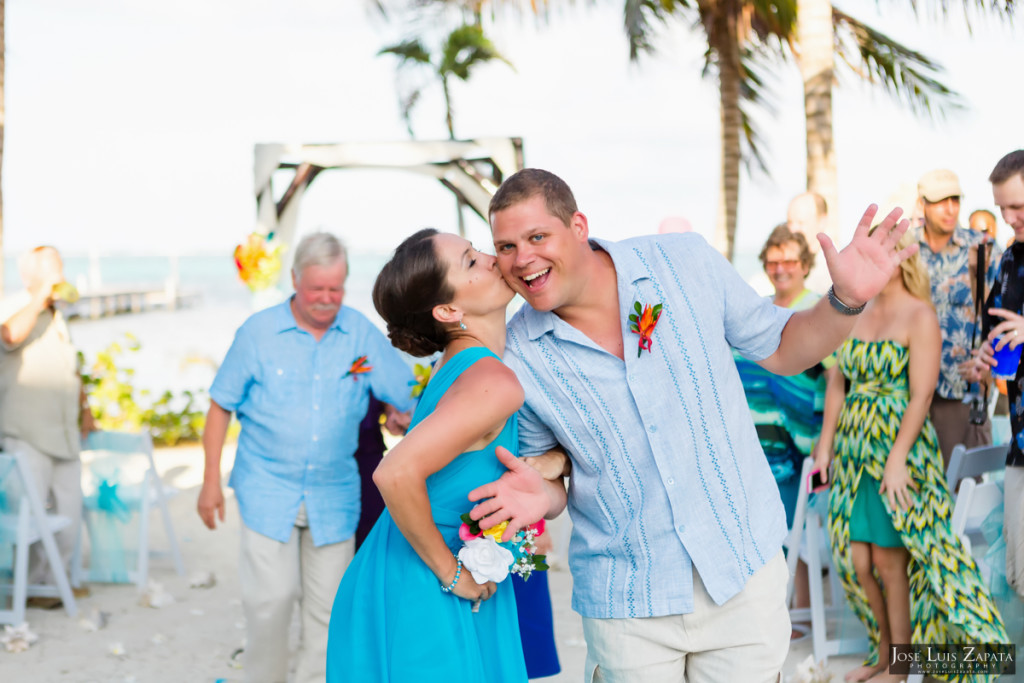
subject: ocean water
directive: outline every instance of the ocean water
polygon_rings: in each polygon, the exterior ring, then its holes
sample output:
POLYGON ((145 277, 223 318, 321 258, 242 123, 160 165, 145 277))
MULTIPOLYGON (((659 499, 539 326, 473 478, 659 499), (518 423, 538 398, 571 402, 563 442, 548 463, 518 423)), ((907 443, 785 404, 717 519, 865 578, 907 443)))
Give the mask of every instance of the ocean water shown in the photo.
MULTIPOLYGON (((84 291, 88 291, 90 283, 98 281, 104 286, 161 287, 176 272, 180 291, 199 293, 194 305, 171 311, 162 310, 92 319, 74 318, 68 323, 73 343, 85 355, 87 371, 99 352, 130 334, 139 341, 139 351, 123 353, 119 365, 135 370, 134 386, 157 396, 169 388, 176 393, 208 389, 237 329, 248 316, 287 295, 254 294, 239 280, 231 254, 205 254, 173 257, 152 255, 132 256, 64 256, 65 277, 84 291)), ((383 324, 373 308, 371 296, 373 282, 388 257, 387 253, 352 253, 344 303, 362 312, 383 330, 383 324)), ((10 294, 22 289, 13 257, 5 260, 5 293, 10 294)))
MULTIPOLYGON (((65 276, 84 292, 96 281, 104 286, 161 287, 176 273, 180 291, 199 293, 197 304, 172 311, 160 310, 136 314, 125 314, 97 319, 73 318, 69 324, 73 342, 85 356, 87 371, 99 351, 130 334, 138 340, 141 350, 123 354, 119 364, 134 370, 136 387, 158 395, 168 388, 176 393, 208 389, 237 329, 249 315, 284 297, 284 293, 255 295, 239 280, 231 254, 199 254, 173 257, 164 255, 64 255, 65 276)), ((352 252, 344 304, 363 313, 383 330, 383 323, 373 308, 371 294, 374 280, 390 255, 383 252, 352 252)), ((14 293, 21 288, 14 257, 5 258, 5 294, 14 293)), ((735 261, 740 274, 749 279, 758 265, 755 253, 738 254, 735 261)), ((290 282, 283 278, 287 293, 291 291, 290 282)))

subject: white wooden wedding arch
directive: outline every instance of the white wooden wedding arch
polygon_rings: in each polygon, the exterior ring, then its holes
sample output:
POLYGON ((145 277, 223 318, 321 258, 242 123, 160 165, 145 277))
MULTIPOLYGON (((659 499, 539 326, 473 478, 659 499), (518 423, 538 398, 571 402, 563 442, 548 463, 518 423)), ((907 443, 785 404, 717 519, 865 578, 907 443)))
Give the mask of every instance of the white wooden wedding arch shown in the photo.
POLYGON ((282 255, 281 273, 289 273, 292 261, 292 250, 300 202, 305 192, 318 174, 326 170, 347 169, 385 169, 402 170, 435 178, 461 202, 486 220, 489 201, 504 178, 523 168, 523 146, 521 138, 481 138, 470 140, 413 141, 376 143, 362 142, 324 144, 298 144, 262 143, 255 146, 255 189, 257 205, 257 231, 273 236, 287 247, 282 255), (275 178, 280 179, 281 171, 291 172, 287 188, 275 200, 275 178))

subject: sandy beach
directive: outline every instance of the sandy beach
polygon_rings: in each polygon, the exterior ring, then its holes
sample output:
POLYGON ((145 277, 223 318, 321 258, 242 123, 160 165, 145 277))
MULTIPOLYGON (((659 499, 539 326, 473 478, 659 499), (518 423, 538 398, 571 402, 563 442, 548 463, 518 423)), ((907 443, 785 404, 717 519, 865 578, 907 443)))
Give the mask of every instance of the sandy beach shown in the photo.
MULTIPOLYGON (((214 532, 204 528, 194 509, 202 474, 202 450, 197 445, 157 449, 156 462, 166 485, 177 491, 169 503, 185 561, 185 576, 177 576, 169 559, 154 559, 150 575, 174 601, 160 608, 141 606, 134 585, 90 583, 91 595, 78 600, 79 615, 72 619, 62 610, 28 609, 27 618, 31 629, 40 639, 25 652, 13 653, 0 650, 0 680, 4 683, 188 683, 241 682, 243 673, 231 657, 244 644, 244 623, 237 585, 238 515, 233 500, 229 500, 227 521, 214 532), (217 583, 209 588, 190 588, 190 578, 201 572, 213 572, 217 583), (99 611, 110 614, 105 627, 93 631, 87 622, 99 611)), ((557 560, 550 574, 558 650, 563 670, 558 676, 541 679, 555 683, 579 683, 583 677, 586 653, 580 617, 570 609, 571 578, 564 560, 557 560)), ((811 653, 809 638, 792 645, 783 674, 791 681, 797 664, 811 653)), ((830 658, 828 667, 839 681, 843 673, 859 664, 860 657, 830 658)), ((151 547, 166 548, 161 528, 151 530, 151 547)), ((560 518, 550 528, 557 542, 564 521, 560 518)), ((225 450, 224 467, 227 472, 234 455, 230 447, 225 450)), ((293 644, 298 635, 297 621, 292 633, 293 644)))

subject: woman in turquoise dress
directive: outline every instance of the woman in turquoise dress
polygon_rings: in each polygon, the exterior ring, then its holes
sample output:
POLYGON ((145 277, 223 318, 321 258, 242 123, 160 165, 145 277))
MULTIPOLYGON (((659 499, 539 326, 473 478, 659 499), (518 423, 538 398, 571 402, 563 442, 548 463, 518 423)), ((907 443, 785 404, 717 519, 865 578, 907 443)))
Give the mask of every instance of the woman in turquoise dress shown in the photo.
MULTIPOLYGON (((951 529, 952 503, 934 428, 927 414, 938 376, 941 333, 931 301, 927 276, 917 254, 904 262, 883 291, 868 304, 837 353, 840 373, 830 380, 827 391, 822 432, 816 451, 816 466, 826 473, 831 463, 828 523, 834 563, 850 607, 868 630, 871 651, 862 666, 846 674, 846 681, 898 681, 904 677, 887 673, 888 646, 893 643, 1008 643, 1003 624, 969 552, 951 529)), ((950 680, 984 680, 972 676, 954 677, 950 680)), ((911 243, 905 236, 898 249, 911 243)))
MULTIPOLYGON (((458 559, 460 516, 473 508, 467 494, 511 469, 533 471, 514 457, 518 442, 516 413, 524 397, 515 375, 500 362, 505 340, 505 309, 513 294, 497 270, 494 257, 477 252, 465 239, 429 229, 419 231, 401 244, 378 278, 373 291, 374 305, 387 323, 389 335, 395 347, 421 357, 444 349, 414 415, 409 432, 383 459, 373 475, 387 506, 347 570, 335 598, 329 632, 327 682, 444 681, 522 682, 527 680, 511 581, 480 583, 458 559)), ((533 483, 549 492, 549 514, 557 514, 565 504, 564 486, 545 482, 535 473, 533 483)))

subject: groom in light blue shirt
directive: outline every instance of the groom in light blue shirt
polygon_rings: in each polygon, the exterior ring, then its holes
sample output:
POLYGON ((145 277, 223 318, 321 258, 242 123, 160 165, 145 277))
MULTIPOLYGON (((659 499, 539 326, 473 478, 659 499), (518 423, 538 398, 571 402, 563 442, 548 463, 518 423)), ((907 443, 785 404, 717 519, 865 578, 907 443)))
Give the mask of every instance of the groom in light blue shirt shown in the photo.
POLYGON ((528 168, 508 178, 491 201, 490 220, 500 270, 527 303, 509 324, 505 361, 516 371, 527 397, 520 413, 521 456, 535 456, 560 443, 571 461, 568 504, 574 527, 568 556, 574 579, 573 606, 582 615, 588 647, 587 680, 721 682, 777 681, 787 652, 790 630, 785 600, 786 570, 780 547, 786 530, 784 509, 753 425, 731 353, 733 347, 773 372, 792 375, 821 360, 845 339, 864 303, 883 287, 905 253, 893 250, 906 225, 891 215, 873 236, 867 235, 873 209, 864 214, 852 244, 839 254, 826 237, 822 246, 836 287, 816 308, 795 313, 763 301, 719 254, 696 235, 645 236, 617 243, 590 239, 587 222, 564 181, 545 171, 528 168))

